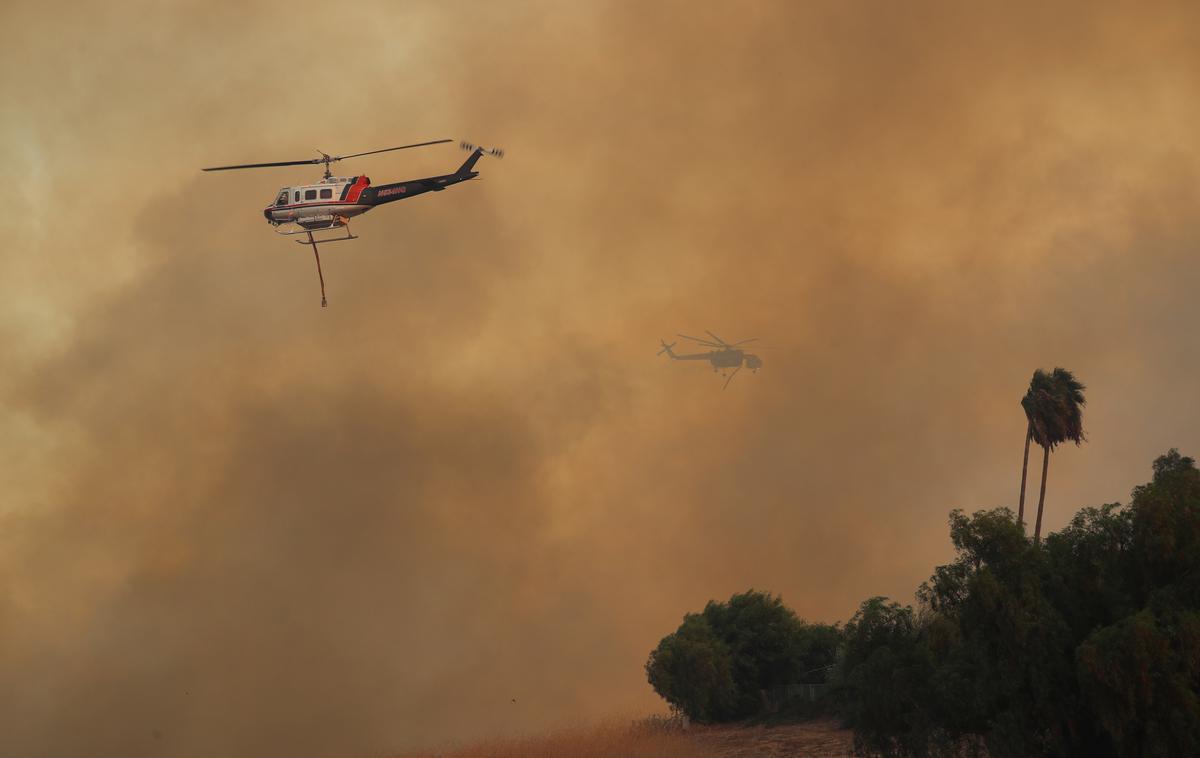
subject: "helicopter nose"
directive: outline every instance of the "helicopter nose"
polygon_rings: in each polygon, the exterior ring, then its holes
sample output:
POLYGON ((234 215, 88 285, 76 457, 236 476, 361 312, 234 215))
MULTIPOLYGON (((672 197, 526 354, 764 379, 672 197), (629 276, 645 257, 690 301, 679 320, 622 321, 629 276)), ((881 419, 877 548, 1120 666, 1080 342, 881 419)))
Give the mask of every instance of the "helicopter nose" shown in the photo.
POLYGON ((271 214, 271 208, 268 207, 264 209, 263 213, 264 217, 268 222, 272 221, 271 214))

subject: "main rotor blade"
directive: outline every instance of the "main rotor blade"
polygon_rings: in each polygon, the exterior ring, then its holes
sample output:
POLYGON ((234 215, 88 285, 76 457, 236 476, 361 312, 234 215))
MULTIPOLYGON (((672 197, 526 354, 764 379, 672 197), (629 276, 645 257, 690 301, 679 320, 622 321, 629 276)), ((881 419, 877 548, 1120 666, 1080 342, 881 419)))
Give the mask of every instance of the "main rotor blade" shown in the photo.
POLYGON ((309 165, 322 163, 324 159, 310 159, 306 160, 266 163, 237 165, 203 168, 202 171, 215 171, 237 169, 290 166, 297 165, 309 165))
POLYGON ((683 337, 690 340, 694 341, 703 345, 714 347, 721 347, 724 345, 716 344, 710 341, 682 334, 683 333, 677 333, 677 336, 683 337))
POLYGON ((732 344, 731 347, 734 347, 752 342, 757 341, 757 338, 750 338, 752 339, 743 340, 732 344))
POLYGON ((385 152, 398 150, 444 143, 454 141, 451 139, 442 139, 433 141, 419 143, 377 150, 336 157, 332 160, 341 160, 347 158, 357 157, 385 152))
POLYGON ((202 171, 215 171, 254 168, 277 167, 304 165, 314 165, 324 163, 328 160, 329 164, 347 158, 357 157, 391 151, 451 142, 451 138, 419 143, 342 156, 330 157, 323 154, 321 158, 294 161, 248 164, 203 168, 202 171))
POLYGON ((715 340, 723 346, 728 346, 726 342, 716 335, 710 331, 706 330, 706 334, 707 333, 715 340))

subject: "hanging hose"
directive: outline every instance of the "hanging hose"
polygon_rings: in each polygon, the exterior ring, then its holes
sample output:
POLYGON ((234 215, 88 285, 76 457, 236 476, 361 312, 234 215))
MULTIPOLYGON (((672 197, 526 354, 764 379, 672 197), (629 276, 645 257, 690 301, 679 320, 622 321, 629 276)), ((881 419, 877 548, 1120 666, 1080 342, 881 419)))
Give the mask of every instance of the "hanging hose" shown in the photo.
POLYGON ((325 290, 318 249, 318 247, 314 239, 311 230, 308 234, 309 241, 312 245, 316 262, 320 284, 321 292, 321 306, 326 308, 327 304, 325 293, 325 290))

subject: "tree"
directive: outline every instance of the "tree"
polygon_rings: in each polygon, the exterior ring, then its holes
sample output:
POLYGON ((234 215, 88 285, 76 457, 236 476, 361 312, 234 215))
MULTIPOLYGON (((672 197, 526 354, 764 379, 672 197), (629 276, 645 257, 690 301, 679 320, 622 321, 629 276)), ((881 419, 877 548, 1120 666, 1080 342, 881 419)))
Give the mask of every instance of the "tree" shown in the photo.
MULTIPOLYGON (((1120 575, 1132 613, 1114 618, 1089 618, 1093 630, 1076 651, 1078 678, 1092 718, 1110 738, 1118 755, 1200 755, 1200 473, 1193 460, 1173 449, 1155 461, 1153 482, 1135 488, 1128 516, 1116 526, 1122 527, 1119 538, 1106 540, 1120 552, 1120 575)), ((1111 527, 1104 531, 1117 535, 1117 530, 1111 527)))
POLYGON ((663 639, 645 666, 650 683, 662 697, 697 721, 725 721, 755 715, 763 704, 762 691, 796 683, 824 681, 823 671, 835 661, 841 630, 821 624, 806 624, 776 596, 751 590, 732 596, 728 602, 710 601, 701 614, 687 614, 679 630, 663 639))
POLYGON ((1027 432, 1025 441, 1018 511, 1018 522, 1024 529, 1024 507, 1027 477, 1027 472, 1030 443, 1033 438, 1034 430, 1033 420, 1038 408, 1038 399, 1048 395, 1050 390, 1050 382, 1049 375, 1040 369, 1034 372, 1027 392, 1020 402, 1027 418, 1027 432))
POLYGON ((1086 402, 1083 392, 1085 386, 1077 380, 1069 370, 1056 367, 1050 374, 1040 369, 1035 371, 1028 390, 1021 403, 1028 421, 1025 463, 1023 467, 1021 496, 1018 518, 1023 525, 1024 497, 1029 439, 1037 442, 1044 450, 1042 477, 1034 539, 1035 543, 1040 542, 1041 528, 1050 452, 1060 444, 1070 440, 1078 446, 1084 439, 1082 424, 1082 409, 1086 402))
MULTIPOLYGON (((1200 471, 1193 460, 1173 450, 1155 460, 1153 481, 1135 488, 1128 507, 1115 503, 1081 510, 1065 528, 1034 545, 1008 509, 950 514, 950 534, 956 555, 952 563, 938 567, 918 592, 919 613, 877 597, 865 603, 846 628, 834 697, 860 748, 885 755, 1007 757, 1085 755, 1100 758, 1145 755, 1200 755, 1200 471)), ((1053 423, 1080 431, 1078 419, 1049 417, 1039 434, 1054 438, 1053 423)))
POLYGON ((1120 755, 1200 755, 1200 704, 1196 683, 1200 677, 1200 612, 1172 608, 1149 608, 1095 632, 1080 646, 1076 654, 1079 678, 1093 718, 1109 736, 1120 755))
POLYGON ((967 514, 957 510, 950 515, 950 535, 957 555, 953 563, 938 568, 916 593, 931 615, 926 636, 933 660, 931 696, 926 706, 935 728, 924 728, 932 743, 926 744, 927 752, 942 742, 947 754, 958 755, 983 741, 990 756, 1048 755, 1069 753, 1076 744, 1057 727, 1070 719, 1064 712, 1074 674, 1071 662, 1069 628, 1043 591, 1045 557, 1029 543, 1009 508, 967 514))
POLYGON ((724 719, 732 709, 736 697, 732 671, 732 658, 728 647, 718 639, 706 620, 698 614, 687 614, 676 632, 664 638, 650 655, 645 667, 649 683, 673 708, 700 722, 724 719))
POLYGON ((1135 488, 1133 492, 1133 534, 1132 541, 1133 565, 1128 573, 1137 581, 1136 597, 1139 602, 1150 604, 1156 595, 1167 589, 1194 607, 1200 608, 1200 473, 1192 458, 1180 455, 1176 449, 1167 452, 1153 463, 1154 476, 1150 483, 1135 488))
POLYGON ((929 706, 933 697, 932 686, 935 663, 929 648, 923 641, 921 626, 911 607, 902 606, 883 597, 875 597, 865 601, 845 628, 843 649, 835 680, 835 698, 842 716, 854 730, 856 747, 860 751, 892 756, 929 754, 938 726, 929 706))

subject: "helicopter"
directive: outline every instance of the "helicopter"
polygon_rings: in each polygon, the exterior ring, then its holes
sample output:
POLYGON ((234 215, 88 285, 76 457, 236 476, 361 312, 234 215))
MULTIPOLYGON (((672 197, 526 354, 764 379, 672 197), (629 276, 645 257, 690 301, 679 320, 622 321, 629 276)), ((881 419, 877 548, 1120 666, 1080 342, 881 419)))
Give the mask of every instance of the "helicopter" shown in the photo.
POLYGON ((451 142, 451 138, 436 140, 341 156, 332 156, 319 150, 321 157, 303 160, 247 164, 202 168, 206 172, 242 169, 324 164, 324 177, 313 184, 281 187, 271 204, 262 210, 264 217, 277 233, 285 235, 307 234, 307 240, 295 240, 299 245, 312 245, 321 288, 321 306, 326 308, 327 302, 318 248, 320 244, 357 239, 349 230, 349 219, 363 214, 378 206, 429 192, 440 192, 449 186, 476 178, 475 164, 484 155, 503 157, 504 151, 498 148, 486 148, 463 141, 459 147, 472 153, 454 173, 375 186, 366 175, 335 177, 330 170, 331 164, 350 158, 451 142), (313 233, 336 229, 344 231, 346 236, 316 238, 313 233))
POLYGON ((714 349, 709 352, 696 354, 676 355, 672 349, 676 343, 667 343, 660 338, 661 348, 657 355, 665 353, 673 360, 709 360, 714 372, 720 369, 734 368, 733 372, 729 374, 722 388, 726 388, 743 365, 754 373, 763 365, 762 358, 738 348, 742 345, 756 341, 756 337, 730 344, 711 332, 705 331, 713 339, 707 340, 680 334, 676 335, 714 349))

